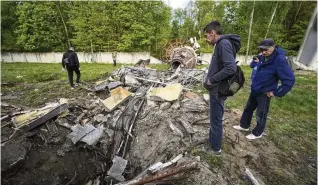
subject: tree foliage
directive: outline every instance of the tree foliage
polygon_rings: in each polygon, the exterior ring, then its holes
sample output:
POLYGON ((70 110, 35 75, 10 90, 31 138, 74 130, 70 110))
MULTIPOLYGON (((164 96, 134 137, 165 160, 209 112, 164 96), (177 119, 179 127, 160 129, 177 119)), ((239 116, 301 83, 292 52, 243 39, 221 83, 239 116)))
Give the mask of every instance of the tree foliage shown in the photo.
MULTIPOLYGON (((202 52, 211 52, 212 48, 205 41, 202 30, 206 24, 213 20, 219 21, 222 25, 224 34, 234 33, 241 36, 242 46, 240 53, 246 53, 251 13, 254 1, 207 1, 191 0, 186 8, 173 10, 161 1, 57 1, 18 1, 5 1, 1 3, 1 51, 65 51, 69 46, 68 42, 79 51, 91 52, 100 51, 119 51, 129 52, 150 51, 152 55, 157 56, 163 51, 166 43, 173 39, 181 38, 186 40, 192 37, 197 37, 202 52)), ((249 53, 256 53, 258 44, 265 36, 267 32, 267 38, 272 38, 291 55, 296 55, 302 42, 313 11, 317 3, 305 1, 256 1, 250 40, 249 53)))

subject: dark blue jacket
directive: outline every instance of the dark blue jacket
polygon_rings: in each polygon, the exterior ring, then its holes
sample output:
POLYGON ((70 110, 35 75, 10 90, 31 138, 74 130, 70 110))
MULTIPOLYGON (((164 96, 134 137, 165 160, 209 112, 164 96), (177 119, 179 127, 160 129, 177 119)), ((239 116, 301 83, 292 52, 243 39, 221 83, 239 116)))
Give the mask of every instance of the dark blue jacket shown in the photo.
POLYGON ((251 79, 252 81, 255 76, 257 69, 257 63, 259 62, 254 62, 254 60, 252 60, 250 64, 250 66, 252 69, 251 79))
POLYGON ((226 79, 227 78, 235 73, 237 69, 237 65, 234 56, 234 50, 232 43, 227 39, 231 39, 230 38, 235 40, 240 41, 240 37, 237 35, 232 34, 234 35, 227 34, 229 35, 222 35, 216 42, 213 55, 210 63, 208 73, 206 79, 204 83, 204 87, 213 93, 217 93, 218 91, 218 86, 222 80, 226 79), (212 85, 207 85, 207 80, 209 80, 212 85))
POLYGON ((266 62, 264 56, 259 56, 260 62, 257 63, 257 70, 253 79, 252 78, 251 93, 253 95, 257 95, 272 91, 273 91, 275 96, 282 97, 291 90, 295 82, 295 77, 292 70, 289 66, 286 59, 285 52, 280 46, 276 46, 273 52, 269 57, 266 62), (278 83, 279 79, 281 82, 281 84, 278 88, 278 83))

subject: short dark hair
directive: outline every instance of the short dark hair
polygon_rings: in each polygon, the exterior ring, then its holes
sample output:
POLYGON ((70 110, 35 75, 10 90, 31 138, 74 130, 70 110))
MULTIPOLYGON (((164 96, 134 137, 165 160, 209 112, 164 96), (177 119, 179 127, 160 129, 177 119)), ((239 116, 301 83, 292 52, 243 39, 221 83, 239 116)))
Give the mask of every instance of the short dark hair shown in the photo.
POLYGON ((222 33, 222 29, 221 24, 217 21, 213 21, 211 22, 205 26, 206 27, 202 30, 205 32, 210 33, 213 29, 217 34, 221 35, 222 33))

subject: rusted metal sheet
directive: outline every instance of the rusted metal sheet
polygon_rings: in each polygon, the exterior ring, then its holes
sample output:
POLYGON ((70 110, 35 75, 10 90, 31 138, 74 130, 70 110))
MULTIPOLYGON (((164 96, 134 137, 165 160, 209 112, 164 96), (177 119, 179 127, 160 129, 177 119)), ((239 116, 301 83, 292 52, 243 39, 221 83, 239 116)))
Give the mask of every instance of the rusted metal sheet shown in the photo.
POLYGON ((180 65, 181 67, 182 68, 190 69, 194 68, 197 62, 197 57, 195 52, 194 49, 188 46, 184 46, 186 47, 181 47, 173 49, 171 56, 171 66, 173 69, 177 69, 180 65))

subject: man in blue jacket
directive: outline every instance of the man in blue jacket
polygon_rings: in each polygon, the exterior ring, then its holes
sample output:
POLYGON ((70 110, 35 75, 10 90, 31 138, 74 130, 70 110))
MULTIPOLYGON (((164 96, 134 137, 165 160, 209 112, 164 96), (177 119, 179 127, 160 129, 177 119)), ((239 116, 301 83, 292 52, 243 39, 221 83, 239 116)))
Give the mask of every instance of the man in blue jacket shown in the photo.
POLYGON ((244 131, 249 131, 249 129, 254 110, 256 109, 256 119, 257 123, 251 134, 247 135, 246 138, 250 140, 261 138, 266 126, 267 115, 269 110, 270 102, 271 97, 282 97, 288 93, 292 88, 295 82, 295 77, 291 68, 290 68, 286 59, 285 52, 281 47, 275 45, 274 41, 271 39, 265 39, 260 43, 258 47, 263 55, 259 55, 259 62, 255 65, 257 65, 257 69, 255 75, 252 80, 251 92, 243 113, 240 121, 240 125, 233 126, 234 129, 244 131), (278 86, 278 81, 282 82, 280 86, 278 86))
POLYGON ((234 56, 239 49, 240 45, 240 37, 237 35, 222 35, 222 28, 219 22, 213 21, 206 25, 206 26, 203 30, 205 34, 206 40, 209 44, 214 45, 214 50, 210 64, 207 76, 204 81, 203 86, 209 91, 210 101, 210 125, 209 140, 211 147, 208 152, 212 152, 217 155, 221 155, 221 147, 223 130, 222 121, 223 116, 224 112, 224 101, 226 100, 226 96, 222 96, 218 93, 218 89, 221 81, 226 79, 235 73, 237 69, 236 61, 234 56))

